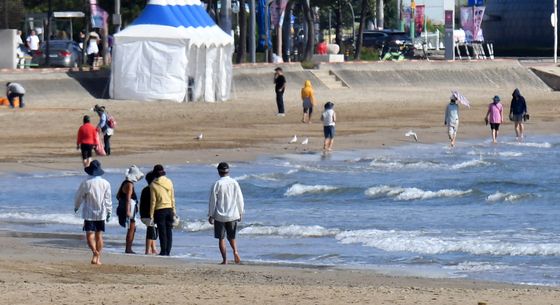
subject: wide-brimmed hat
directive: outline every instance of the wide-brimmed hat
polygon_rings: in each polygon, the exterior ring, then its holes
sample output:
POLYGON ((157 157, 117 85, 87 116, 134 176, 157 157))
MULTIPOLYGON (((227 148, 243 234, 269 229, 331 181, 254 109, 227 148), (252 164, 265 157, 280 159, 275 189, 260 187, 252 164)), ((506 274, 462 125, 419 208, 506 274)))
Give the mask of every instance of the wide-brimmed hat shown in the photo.
POLYGON ((144 177, 144 175, 136 165, 133 165, 127 169, 125 173, 125 176, 128 181, 132 182, 136 182, 140 180, 144 177))
POLYGON ((276 71, 283 71, 283 70, 281 67, 277 67, 273 70, 276 71))
POLYGON ((222 173, 228 173, 229 171, 229 167, 228 163, 224 162, 220 162, 217 167, 217 170, 222 173))
POLYGON ((104 174, 104 170, 101 168, 101 164, 98 160, 94 160, 92 161, 91 161, 89 166, 84 168, 84 170, 88 175, 95 176, 100 176, 104 174))

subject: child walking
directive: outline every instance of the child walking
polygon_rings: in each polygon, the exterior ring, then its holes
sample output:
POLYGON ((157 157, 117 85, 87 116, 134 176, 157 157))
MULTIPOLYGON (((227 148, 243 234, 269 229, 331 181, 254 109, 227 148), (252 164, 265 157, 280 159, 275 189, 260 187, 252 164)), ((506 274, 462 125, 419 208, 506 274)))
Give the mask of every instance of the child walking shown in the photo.
POLYGON ((324 106, 324 112, 322 113, 321 120, 323 123, 324 138, 325 136, 323 151, 331 151, 335 134, 336 114, 334 110, 334 104, 329 101, 324 106))

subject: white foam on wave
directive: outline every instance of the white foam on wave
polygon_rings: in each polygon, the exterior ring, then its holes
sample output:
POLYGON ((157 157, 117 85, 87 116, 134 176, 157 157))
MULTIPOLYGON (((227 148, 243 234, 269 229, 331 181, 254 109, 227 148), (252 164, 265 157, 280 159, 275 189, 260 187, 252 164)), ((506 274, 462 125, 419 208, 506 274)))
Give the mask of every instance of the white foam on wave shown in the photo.
POLYGON ((311 193, 320 193, 333 191, 339 188, 336 187, 327 185, 313 185, 293 184, 283 195, 288 197, 301 195, 311 193))
POLYGON ((212 225, 207 221, 187 221, 186 225, 183 224, 182 228, 187 231, 192 232, 207 231, 213 229, 213 225, 212 225))
POLYGON ((516 267, 499 263, 481 262, 476 262, 467 261, 451 266, 443 266, 444 269, 461 271, 464 272, 479 272, 498 271, 516 269, 516 267))
POLYGON ((294 237, 302 237, 300 238, 308 237, 333 237, 341 231, 338 229, 328 229, 318 225, 312 226, 290 225, 285 226, 250 226, 243 229, 239 231, 240 234, 249 235, 269 235, 273 236, 294 237))
POLYGON ((547 142, 540 143, 532 142, 508 142, 504 144, 506 144, 516 146, 526 147, 539 148, 551 148, 552 146, 552 144, 547 142))
POLYGON ((475 159, 467 161, 452 165, 451 168, 456 170, 474 167, 486 166, 486 165, 490 164, 490 163, 481 159, 475 159))
POLYGON ((495 193, 487 196, 486 201, 489 202, 512 202, 518 200, 519 200, 528 196, 527 194, 523 194, 503 193, 499 191, 498 191, 495 193))
POLYGON ((483 236, 478 232, 472 232, 472 234, 457 236, 447 236, 433 233, 418 231, 375 230, 361 230, 347 231, 337 234, 335 238, 343 244, 350 244, 357 243, 369 247, 373 247, 390 252, 408 252, 424 254, 463 253, 478 255, 507 256, 560 256, 560 243, 533 242, 529 239, 518 240, 514 237, 509 240, 505 240, 499 235, 487 231, 483 236))
MULTIPOLYGON (((15 213, 4 213, 0 214, 0 220, 3 221, 15 223, 22 223, 31 225, 46 224, 80 225, 84 224, 83 223, 83 219, 81 217, 81 211, 76 214, 35 214, 24 212, 19 212, 15 213)), ((118 226, 118 222, 115 214, 110 220, 109 225, 114 226, 112 225, 118 226)))
POLYGON ((523 156, 523 153, 519 152, 511 151, 507 151, 505 152, 499 152, 498 155, 502 157, 519 157, 523 156))
POLYGON ((61 171, 59 172, 40 173, 32 174, 31 177, 41 179, 45 178, 59 178, 66 177, 81 176, 85 176, 86 174, 82 171, 61 171))
POLYGON ((397 200, 423 200, 427 199, 438 198, 459 197, 467 194, 472 192, 472 189, 466 190, 444 189, 436 191, 427 191, 416 188, 410 188, 394 187, 383 185, 369 188, 365 191, 365 195, 369 197, 377 197, 384 196, 393 197, 397 200))
POLYGON ((392 170, 399 169, 432 169, 442 167, 442 165, 440 164, 428 161, 403 161, 397 160, 393 161, 384 159, 373 159, 368 165, 375 168, 392 170))
POLYGON ((246 180, 249 179, 253 179, 267 181, 278 181, 279 179, 277 178, 278 174, 276 173, 270 173, 266 174, 250 174, 242 175, 238 177, 234 177, 235 180, 240 181, 246 180))

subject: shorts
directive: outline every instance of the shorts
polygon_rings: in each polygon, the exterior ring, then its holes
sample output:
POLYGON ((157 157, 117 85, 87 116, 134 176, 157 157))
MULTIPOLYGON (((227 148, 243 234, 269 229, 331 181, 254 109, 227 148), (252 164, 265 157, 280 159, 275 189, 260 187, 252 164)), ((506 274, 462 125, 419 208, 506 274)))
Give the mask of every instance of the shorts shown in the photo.
POLYGON ((146 239, 149 240, 157 240, 158 238, 158 234, 155 226, 147 226, 146 233, 146 239))
POLYGON ((448 125, 448 134, 450 139, 454 138, 455 137, 456 137, 458 126, 454 126, 448 125))
POLYGON ((217 239, 224 239, 224 238, 227 232, 227 240, 231 240, 235 239, 236 235, 237 223, 239 221, 221 222, 214 220, 214 237, 217 239))
POLYGON ((310 99, 306 98, 303 102, 303 112, 308 114, 311 115, 313 111, 313 104, 312 104, 310 99))
POLYGON ((491 130, 495 130, 498 131, 500 126, 500 123, 490 123, 491 130))
POLYGON ((523 120, 523 114, 519 114, 519 115, 512 114, 510 117, 511 121, 516 122, 522 122, 523 120))
POLYGON ((92 221, 88 220, 84 220, 83 231, 90 232, 104 232, 105 230, 105 222, 104 220, 92 221))
POLYGON ((92 157, 92 153, 93 147, 95 145, 89 144, 81 144, 80 146, 82 157, 83 161, 92 157))
POLYGON ((324 136, 327 140, 327 138, 331 139, 334 138, 335 134, 335 126, 324 126, 324 136))

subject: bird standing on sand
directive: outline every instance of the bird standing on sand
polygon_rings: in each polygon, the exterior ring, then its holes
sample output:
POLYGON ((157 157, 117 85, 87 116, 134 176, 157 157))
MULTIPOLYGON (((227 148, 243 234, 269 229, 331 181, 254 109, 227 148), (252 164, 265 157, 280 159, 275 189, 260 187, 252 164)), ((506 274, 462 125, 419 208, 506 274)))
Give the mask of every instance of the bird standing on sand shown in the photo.
POLYGON ((199 135, 194 138, 194 139, 198 140, 202 140, 203 139, 203 135, 201 132, 199 135))
POLYGON ((413 137, 416 142, 418 142, 418 138, 416 133, 411 130, 409 131, 406 133, 405 132, 405 136, 409 137, 413 137))
POLYGON ((307 145, 309 141, 309 140, 310 139, 306 138, 300 143, 303 145, 307 145))
POLYGON ((290 144, 295 143, 296 143, 298 139, 297 140, 297 135, 292 136, 294 137, 289 141, 290 144))

